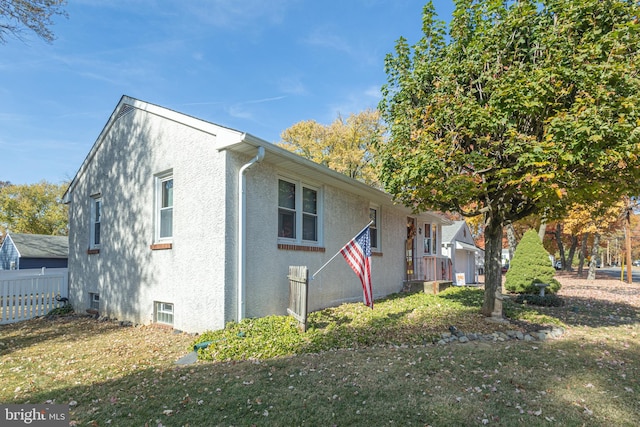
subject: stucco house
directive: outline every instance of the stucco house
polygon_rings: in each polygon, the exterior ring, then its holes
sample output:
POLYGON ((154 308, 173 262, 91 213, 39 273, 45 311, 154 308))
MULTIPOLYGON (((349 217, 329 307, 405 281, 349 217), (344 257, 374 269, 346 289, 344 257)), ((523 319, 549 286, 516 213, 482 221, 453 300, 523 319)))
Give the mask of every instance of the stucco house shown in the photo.
POLYGON ((0 270, 18 270, 46 268, 67 268, 68 253, 69 251, 67 236, 57 236, 21 233, 7 233, 0 247, 0 270))
POLYGON ((453 266, 454 276, 454 284, 468 284, 477 283, 479 270, 478 260, 482 250, 476 246, 470 229, 466 221, 461 220, 449 225, 442 226, 442 254, 451 260, 453 266))
MULTIPOLYGON (((394 204, 390 195, 307 160, 256 137, 139 100, 123 96, 64 194, 64 200, 69 206, 69 298, 76 310, 95 309, 102 315, 143 324, 158 323, 189 332, 223 328, 227 321, 285 313, 289 302, 287 273, 290 265, 308 265, 311 275, 371 220, 373 297, 377 297, 400 291, 408 275, 407 267, 437 255, 412 236, 410 262, 407 250, 409 224, 428 224, 437 235, 446 219, 432 213, 412 214, 410 210, 394 204)), ((336 259, 310 282, 309 310, 362 300, 362 290, 357 277, 343 259, 336 259)), ((438 279, 437 272, 424 271, 424 279, 438 279)))

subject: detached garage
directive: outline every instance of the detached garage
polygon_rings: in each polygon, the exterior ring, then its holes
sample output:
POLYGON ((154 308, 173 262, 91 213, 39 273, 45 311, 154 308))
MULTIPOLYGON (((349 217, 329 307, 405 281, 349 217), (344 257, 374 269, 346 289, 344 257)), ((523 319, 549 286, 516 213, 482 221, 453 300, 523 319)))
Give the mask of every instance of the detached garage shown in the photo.
POLYGON ((36 269, 44 267, 49 268, 67 268, 69 248, 68 240, 68 236, 59 236, 28 234, 7 234, 0 248, 0 269, 5 270, 15 270, 36 269))

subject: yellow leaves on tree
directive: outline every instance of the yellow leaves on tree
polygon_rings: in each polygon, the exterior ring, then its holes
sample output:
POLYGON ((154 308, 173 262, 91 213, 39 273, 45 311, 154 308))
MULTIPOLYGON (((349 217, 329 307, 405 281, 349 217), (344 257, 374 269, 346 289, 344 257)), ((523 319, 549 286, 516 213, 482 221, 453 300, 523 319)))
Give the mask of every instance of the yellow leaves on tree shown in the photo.
POLYGON ((609 231, 619 223, 621 212, 625 211, 626 205, 623 200, 607 208, 603 208, 602 203, 597 201, 587 204, 573 204, 564 220, 565 232, 575 235, 587 233, 604 233, 609 231))
POLYGON ((26 185, 8 185, 0 188, 0 230, 4 234, 8 232, 53 235, 66 235, 68 231, 67 205, 62 204, 61 199, 66 188, 66 184, 55 184, 42 181, 36 184, 26 185))
POLYGON ((346 120, 340 115, 331 125, 323 125, 313 120, 299 122, 282 132, 279 146, 317 163, 322 164, 336 171, 373 186, 380 187, 374 162, 375 152, 375 144, 381 141, 383 137, 384 128, 380 120, 380 114, 374 110, 367 110, 356 114, 351 114, 346 120))

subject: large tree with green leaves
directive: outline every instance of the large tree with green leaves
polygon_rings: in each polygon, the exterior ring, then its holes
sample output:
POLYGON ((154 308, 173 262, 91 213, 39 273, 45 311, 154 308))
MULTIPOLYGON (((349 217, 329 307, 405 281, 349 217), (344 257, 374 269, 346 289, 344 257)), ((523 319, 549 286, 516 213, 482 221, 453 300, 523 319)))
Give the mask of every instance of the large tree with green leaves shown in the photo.
POLYGON ((24 185, 8 185, 0 188, 0 231, 4 234, 8 232, 53 235, 68 235, 68 221, 67 206, 60 201, 68 185, 64 184, 59 185, 42 181, 36 184, 24 185))
POLYGON ((346 119, 340 116, 329 125, 324 125, 312 120, 299 122, 282 132, 281 137, 282 141, 278 145, 301 156, 326 166, 332 169, 373 186, 379 186, 378 175, 374 162, 376 146, 383 140, 384 131, 379 112, 375 110, 367 110, 349 115, 346 119))
POLYGON ((382 166, 381 178, 386 188, 400 201, 416 210, 439 209, 459 212, 466 216, 483 215, 485 236, 485 298, 482 310, 487 317, 493 311, 495 291, 501 287, 500 263, 503 226, 535 213, 556 218, 569 200, 584 203, 595 199, 611 203, 640 182, 640 109, 637 105, 640 82, 638 74, 640 43, 639 7, 637 0, 457 0, 453 17, 448 25, 437 19, 431 1, 425 6, 423 14, 423 38, 412 48, 403 37, 397 42, 395 54, 388 54, 385 64, 388 82, 384 87, 380 110, 390 129, 390 137, 379 149, 382 166))

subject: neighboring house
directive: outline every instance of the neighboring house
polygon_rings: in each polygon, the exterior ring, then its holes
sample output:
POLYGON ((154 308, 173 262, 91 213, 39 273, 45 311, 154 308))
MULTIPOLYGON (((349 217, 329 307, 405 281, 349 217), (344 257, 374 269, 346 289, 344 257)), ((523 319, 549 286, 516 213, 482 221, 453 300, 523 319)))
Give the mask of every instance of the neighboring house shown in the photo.
POLYGON ((455 276, 454 283, 459 282, 460 274, 464 274, 464 283, 469 284, 478 282, 478 276, 477 254, 482 250, 476 246, 470 229, 466 221, 462 220, 442 227, 442 251, 443 255, 451 259, 455 276))
MULTIPOLYGON (((192 332, 223 328, 227 321, 285 313, 289 304, 288 266, 308 265, 311 275, 373 219, 371 242, 373 248, 372 275, 374 298, 400 291, 407 277, 406 246, 408 222, 427 224, 437 231, 447 220, 433 213, 415 215, 408 209, 394 204, 389 195, 250 135, 125 96, 121 99, 71 183, 63 199, 69 204, 70 243, 71 251, 69 261, 70 301, 77 310, 94 309, 104 316, 140 323, 157 323, 192 332)), ((309 283, 309 310, 314 310, 363 299, 360 281, 340 255, 309 283)))
POLYGON ((512 256, 512 251, 509 249, 502 249, 501 256, 501 263, 503 267, 509 267, 512 256))
POLYGON ((68 236, 58 236, 29 234, 7 233, 0 248, 0 269, 5 270, 14 270, 35 269, 44 267, 49 268, 66 268, 67 264, 69 249, 68 236))
POLYGON ((475 256, 476 262, 476 268, 479 275, 485 275, 485 252, 482 248, 478 248, 478 253, 477 251, 475 256))

